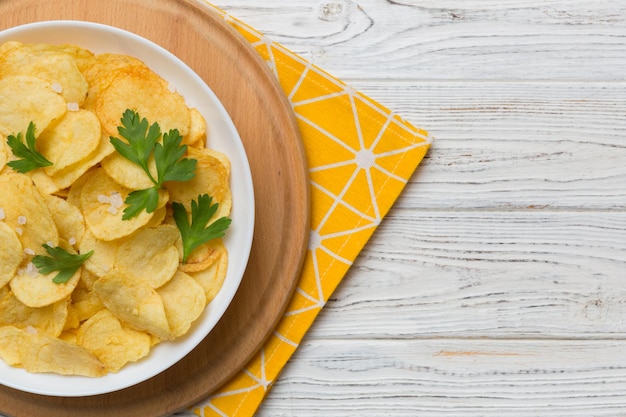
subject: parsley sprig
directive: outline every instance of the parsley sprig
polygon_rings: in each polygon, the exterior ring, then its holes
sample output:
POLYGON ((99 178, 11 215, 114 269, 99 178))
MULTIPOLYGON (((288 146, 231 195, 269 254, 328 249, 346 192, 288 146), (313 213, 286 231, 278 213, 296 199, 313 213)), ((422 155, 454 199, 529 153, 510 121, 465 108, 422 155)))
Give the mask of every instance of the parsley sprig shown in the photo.
POLYGON ((22 132, 7 137, 7 145, 11 148, 12 152, 18 159, 8 162, 8 166, 21 173, 25 173, 41 167, 51 166, 53 164, 35 149, 36 140, 35 135, 36 128, 35 124, 31 121, 26 132, 26 143, 23 142, 23 136, 22 132))
POLYGON ((213 239, 224 236, 226 230, 231 223, 231 219, 227 217, 222 217, 207 226, 207 225, 218 209, 219 203, 212 204, 212 198, 208 194, 198 195, 198 201, 191 200, 191 225, 189 222, 188 212, 181 203, 173 202, 172 205, 174 219, 181 234, 183 247, 183 258, 182 262, 186 263, 189 254, 197 247, 213 239))
POLYGON ((83 254, 71 254, 61 247, 52 247, 47 244, 42 244, 49 256, 41 255, 37 255, 33 257, 32 262, 38 269, 40 273, 46 275, 58 270, 58 274, 51 280, 55 283, 59 284, 68 282, 84 262, 93 254, 93 250, 83 254))
POLYGON ((187 150, 187 145, 181 145, 182 139, 177 129, 173 129, 162 135, 162 144, 158 142, 161 137, 161 130, 157 122, 150 124, 135 111, 128 109, 123 114, 121 120, 122 126, 118 127, 118 132, 127 142, 115 137, 110 137, 110 141, 116 150, 125 158, 141 167, 155 186, 145 189, 131 192, 125 200, 127 206, 124 210, 122 220, 127 220, 136 216, 145 209, 149 213, 156 211, 158 201, 158 192, 166 181, 187 181, 194 178, 197 161, 193 159, 183 158, 187 150), (151 173, 149 167, 150 156, 154 156, 157 172, 156 179, 151 173))

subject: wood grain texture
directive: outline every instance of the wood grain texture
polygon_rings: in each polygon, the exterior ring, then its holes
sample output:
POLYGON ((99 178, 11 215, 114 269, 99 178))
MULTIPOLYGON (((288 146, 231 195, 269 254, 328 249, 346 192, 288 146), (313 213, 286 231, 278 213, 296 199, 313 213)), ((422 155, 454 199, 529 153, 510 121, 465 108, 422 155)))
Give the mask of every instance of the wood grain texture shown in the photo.
POLYGON ((296 416, 301 417, 332 416, 336 417, 359 416, 437 417, 444 416, 480 417, 484 416, 551 417, 563 416, 578 417, 598 417, 621 416, 626 408, 626 398, 623 391, 626 384, 626 363, 620 359, 626 347, 624 341, 566 341, 560 340, 540 341, 447 339, 443 340, 412 340, 399 343, 388 340, 352 340, 349 344, 315 340, 303 345, 275 386, 256 417, 296 416))
POLYGON ((31 416, 150 416, 162 416, 202 399, 240 370, 257 351, 275 326, 289 300, 298 278, 308 236, 309 199, 305 157, 294 116, 282 91, 268 68, 248 43, 218 16, 205 7, 204 3, 192 1, 161 0, 148 3, 134 0, 97 1, 93 0, 51 1, 41 3, 28 0, 0 1, 0 28, 47 19, 78 19, 113 25, 150 39, 176 54, 199 74, 213 90, 231 116, 246 148, 253 176, 256 210, 255 233, 249 264, 240 287, 231 305, 217 325, 198 347, 177 364, 145 382, 123 390, 98 396, 69 398, 39 396, 0 386, 0 410, 14 417, 31 416), (178 26, 175 33, 162 29, 178 26))
POLYGON ((520 2, 507 1, 463 0, 426 1, 418 0, 329 0, 317 2, 256 1, 237 0, 215 3, 238 17, 343 79, 372 78, 382 80, 415 79, 546 80, 625 80, 622 69, 626 56, 626 4, 620 1, 600 0, 592 2, 556 0, 547 1, 535 0, 520 2))
POLYGON ((624 168, 626 140, 626 3, 618 1, 503 1, 483 0, 305 1, 233 0, 217 4, 435 135, 431 149, 395 205, 333 295, 256 415, 261 417, 292 416, 600 416, 623 417, 626 407, 625 333, 626 183, 624 168))

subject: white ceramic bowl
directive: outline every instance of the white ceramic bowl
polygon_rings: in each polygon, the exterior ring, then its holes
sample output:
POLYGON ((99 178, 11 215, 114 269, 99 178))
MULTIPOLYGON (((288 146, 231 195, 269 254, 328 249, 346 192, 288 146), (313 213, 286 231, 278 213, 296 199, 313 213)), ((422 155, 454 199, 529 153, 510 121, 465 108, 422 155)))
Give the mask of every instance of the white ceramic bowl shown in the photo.
POLYGON ((213 328, 230 304, 240 283, 247 264, 251 246, 254 226, 254 202, 251 172, 242 142, 232 121, 216 96, 200 77, 178 58, 159 46, 139 36, 110 26, 78 21, 49 21, 19 26, 0 32, 0 43, 11 40, 27 43, 68 43, 78 45, 95 53, 120 53, 130 55, 143 61, 166 80, 183 96, 190 107, 195 107, 202 113, 210 127, 208 141, 211 147, 226 154, 232 163, 231 187, 233 200, 232 223, 224 240, 229 253, 229 263, 225 281, 220 291, 185 337, 169 342, 162 343, 153 348, 149 356, 136 363, 128 364, 118 373, 96 378, 28 373, 21 369, 10 367, 0 359, 0 384, 20 390, 43 395, 76 397, 108 393, 137 384, 169 368, 194 349, 213 328))

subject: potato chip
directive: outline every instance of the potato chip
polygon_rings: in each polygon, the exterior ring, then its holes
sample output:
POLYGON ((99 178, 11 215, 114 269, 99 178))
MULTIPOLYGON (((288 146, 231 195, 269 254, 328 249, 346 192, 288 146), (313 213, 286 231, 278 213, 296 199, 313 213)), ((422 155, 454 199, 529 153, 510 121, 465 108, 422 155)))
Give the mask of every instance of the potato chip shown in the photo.
POLYGON ((81 268, 81 275, 80 280, 77 286, 91 290, 93 289, 93 285, 97 280, 99 277, 89 271, 85 267, 81 268))
MULTIPOLYGON (((185 264, 180 265, 179 269, 184 272, 198 272, 208 268, 220 258, 225 250, 225 249, 222 239, 214 239, 199 246, 190 253, 185 264)), ((180 254, 180 259, 182 259, 183 251, 182 242, 177 246, 180 254)))
POLYGON ((12 326, 0 326, 0 357, 7 363, 12 366, 16 366, 20 365, 20 350, 25 338, 22 332, 18 329, 12 326))
POLYGON ((103 53, 95 56, 84 71, 84 75, 89 87, 87 101, 85 104, 88 107, 93 107, 93 102, 96 97, 114 81, 116 71, 125 68, 137 67, 147 69, 147 67, 142 61, 130 56, 121 54, 103 53))
POLYGON ((25 133, 30 122, 34 123, 36 127, 35 136, 39 134, 49 125, 51 121, 63 115, 67 110, 66 102, 62 97, 51 89, 50 83, 35 77, 22 75, 0 78, 0 131, 4 136, 15 135, 21 132, 25 133))
POLYGON ((53 164, 43 169, 47 175, 51 176, 65 168, 89 157, 99 144, 101 137, 100 123, 95 114, 86 110, 68 112, 50 124, 39 136, 37 143, 38 151, 53 164))
POLYGON ((58 231, 59 237, 67 242, 72 246, 76 246, 82 239, 85 229, 85 225, 83 215, 79 209, 62 198, 51 195, 42 195, 43 199, 49 209, 58 231))
POLYGON ((94 290, 106 307, 120 320, 136 330, 145 331, 163 340, 173 340, 173 335, 169 326, 161 297, 150 285, 147 281, 128 276, 117 270, 113 270, 94 283, 94 290))
POLYGON ((7 139, 0 132, 0 171, 2 171, 8 160, 8 151, 6 143, 7 139))
POLYGON ((32 254, 46 254, 41 244, 51 242, 53 247, 58 244, 58 232, 51 214, 40 193, 27 175, 11 172, 5 172, 0 177, 0 205, 4 213, 4 221, 16 234, 25 252, 32 254))
POLYGON ((63 330, 68 316, 68 299, 63 299, 44 307, 36 308, 29 307, 25 305, 16 298, 12 292, 7 291, 4 296, 0 296, 0 326, 10 325, 19 328, 24 329, 30 326, 38 331, 46 333, 52 336, 59 336, 63 330))
POLYGON ((21 44, 20 47, 33 53, 39 54, 44 53, 53 53, 57 54, 62 53, 72 58, 80 71, 83 74, 95 59, 94 55, 92 52, 78 46, 69 44, 54 44, 36 43, 32 44, 21 44))
POLYGON ((118 372, 127 362, 135 362, 148 354, 151 346, 151 339, 148 334, 125 327, 109 310, 103 309, 82 324, 77 332, 76 343, 93 353, 105 364, 109 372, 118 372))
POLYGON ((51 372, 66 375, 79 375, 93 377, 99 377, 106 374, 106 367, 99 359, 85 348, 48 335, 43 333, 18 329, 12 326, 0 327, 0 356, 13 366, 20 366, 29 372, 51 372))
MULTIPOLYGON (((47 274, 41 274, 30 262, 27 267, 20 270, 9 283, 11 289, 15 295, 21 302, 30 307, 43 307, 51 304, 68 297, 72 292, 80 279, 81 272, 79 268, 66 283, 56 283, 52 280, 58 273, 57 271, 47 274)), ((63 248, 73 253, 68 244, 62 244, 63 248)))
POLYGON ((115 69, 108 73, 106 86, 99 88, 98 94, 94 94, 93 101, 89 100, 85 103, 85 108, 94 111, 101 121, 103 132, 107 135, 118 137, 119 133, 117 128, 120 124, 120 118, 126 109, 132 109, 151 122, 157 121, 162 132, 167 132, 171 129, 177 129, 180 135, 184 137, 188 133, 190 121, 189 110, 183 98, 177 93, 170 91, 168 83, 147 67, 130 65, 115 69))
MULTIPOLYGON (((114 197, 116 201, 124 201, 132 190, 122 187, 110 178, 102 168, 91 171, 88 182, 82 188, 80 203, 88 229, 97 239, 108 241, 118 239, 129 235, 148 223, 153 214, 143 211, 137 216, 127 220, 122 220, 124 205, 117 204, 110 200, 114 197)), ((158 207, 164 206, 167 201, 167 193, 160 189, 158 207)))
POLYGON ((203 149, 188 148, 189 157, 197 160, 196 171, 195 176, 192 180, 184 182, 168 182, 164 184, 170 195, 171 201, 179 202, 184 205, 189 213, 191 209, 191 200, 197 200, 198 195, 207 194, 213 198, 213 203, 219 203, 219 208, 213 220, 217 220, 220 217, 229 215, 232 204, 229 182, 228 170, 220 160, 203 149))
POLYGON ((46 174, 44 170, 40 169, 36 169, 25 174, 29 176, 37 188, 42 195, 51 195, 59 192, 60 188, 54 182, 51 177, 46 174))
POLYGON ((192 324, 203 312, 206 305, 206 300, 204 289, 191 277, 183 272, 178 271, 174 277, 167 283, 157 290, 162 299, 169 325, 174 337, 180 337, 188 332, 192 324))
POLYGON ((13 229, 4 222, 0 221, 0 288, 7 284, 13 277, 24 257, 22 246, 13 229))
POLYGON ((115 151, 108 138, 101 136, 98 146, 87 157, 56 172, 51 178, 52 180, 59 189, 67 188, 71 186, 88 171, 102 161, 106 157, 115 151))
POLYGON ((72 56, 66 54, 61 51, 45 50, 38 50, 22 47, 12 48, 0 55, 0 78, 16 75, 27 75, 39 78, 51 84, 53 89, 58 93, 69 103, 82 103, 86 97, 88 85, 72 56))
POLYGON ((118 246, 115 259, 115 268, 134 279, 145 279, 152 288, 158 288, 165 284, 174 276, 179 264, 179 252, 175 245, 176 241, 180 239, 180 234, 176 226, 163 225, 153 228, 141 229, 118 246))
POLYGON ((98 239, 87 229, 79 245, 79 249, 82 254, 93 250, 92 256, 83 264, 83 268, 97 277, 102 277, 112 270, 115 262, 115 256, 119 246, 123 241, 124 238, 112 241, 106 241, 98 239))
POLYGON ((221 288, 225 279, 228 265, 228 252, 224 249, 220 254, 219 258, 207 269, 197 272, 190 272, 189 275, 197 281, 203 288, 205 292, 206 302, 208 303, 213 300, 221 288))
POLYGON ((182 143, 197 148, 204 148, 206 143, 206 122, 203 115, 195 108, 190 108, 190 122, 189 131, 187 135, 183 137, 182 143))
MULTIPOLYGON (((113 153, 102 161, 101 166, 105 171, 114 181, 123 186, 130 189, 145 189, 154 186, 152 182, 141 167, 128 160, 118 153, 113 153)), ((149 169, 154 178, 158 177, 154 158, 150 158, 149 165, 149 169)))
MULTIPOLYGON (((65 326, 63 327, 63 331, 62 333, 69 330, 76 329, 80 326, 80 322, 77 310, 76 309, 73 304, 69 303, 67 306, 67 317, 65 322, 65 326)), ((57 336, 60 337, 60 335, 57 336)))
POLYGON ((20 47, 24 45, 20 42, 16 41, 8 41, 0 45, 0 55, 12 49, 20 47))
POLYGON ((78 321, 82 322, 88 319, 94 315, 99 311, 105 308, 104 305, 98 295, 92 290, 85 288, 76 288, 72 294, 72 304, 76 312, 78 321))

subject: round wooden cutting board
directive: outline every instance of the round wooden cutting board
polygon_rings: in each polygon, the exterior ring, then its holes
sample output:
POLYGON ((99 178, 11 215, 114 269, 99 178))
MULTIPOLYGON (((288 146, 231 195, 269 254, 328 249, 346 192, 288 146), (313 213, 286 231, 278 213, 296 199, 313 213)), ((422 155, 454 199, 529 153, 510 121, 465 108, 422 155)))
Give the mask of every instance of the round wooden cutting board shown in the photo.
POLYGON ((281 317, 297 282, 308 239, 309 223, 309 201, 306 159, 296 123, 290 105, 268 67, 246 41, 202 1, 176 0, 0 0, 0 30, 27 23, 46 20, 75 20, 90 21, 118 27, 138 34, 162 46, 179 57, 201 76, 221 101, 231 117, 243 141, 251 166, 255 191, 256 217, 255 232, 250 260, 240 288, 221 321, 200 345, 176 365, 145 382, 117 392, 89 397, 53 397, 36 395, 0 386, 0 412, 13 417, 96 416, 119 417, 164 416, 203 399, 243 368, 252 356, 258 351, 281 317))

